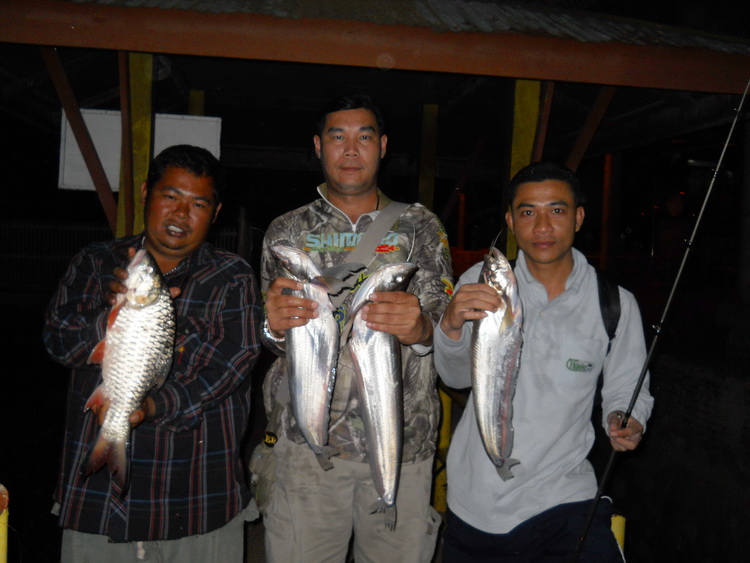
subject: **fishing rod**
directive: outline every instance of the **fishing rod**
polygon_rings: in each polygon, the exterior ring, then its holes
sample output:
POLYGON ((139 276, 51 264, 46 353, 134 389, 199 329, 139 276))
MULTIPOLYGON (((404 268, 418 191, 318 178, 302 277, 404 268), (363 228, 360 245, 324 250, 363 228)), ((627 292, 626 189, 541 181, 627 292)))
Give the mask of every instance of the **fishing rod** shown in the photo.
MULTIPOLYGON (((739 119, 750 85, 749 79, 742 96, 725 143, 722 150, 689 240, 686 247, 682 260, 662 314, 658 323, 653 326, 655 333, 646 357, 634 391, 627 409, 621 421, 620 429, 626 428, 645 379, 652 356, 681 277, 700 224, 736 125, 739 119)), ((597 492, 590 507, 583 532, 579 540, 571 563, 576 563, 581 553, 598 505, 616 457, 617 450, 612 449, 600 481, 597 492)))

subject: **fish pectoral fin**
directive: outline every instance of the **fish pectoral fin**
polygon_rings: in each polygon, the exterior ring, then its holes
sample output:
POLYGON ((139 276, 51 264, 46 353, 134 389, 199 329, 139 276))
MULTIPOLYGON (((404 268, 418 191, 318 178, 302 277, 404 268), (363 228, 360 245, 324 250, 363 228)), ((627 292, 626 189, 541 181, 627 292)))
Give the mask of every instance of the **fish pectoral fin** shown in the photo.
POLYGON ((316 453, 316 458, 319 464, 324 471, 328 471, 334 467, 332 462, 330 458, 339 454, 339 452, 333 448, 329 446, 323 446, 320 450, 320 452, 316 453))
POLYGON ((97 387, 91 395, 87 401, 84 408, 85 413, 93 407, 101 407, 108 399, 104 392, 104 388, 103 384, 97 387))
POLYGON ((513 473, 511 472, 510 468, 520 463, 520 461, 512 458, 508 458, 503 461, 502 466, 497 466, 496 469, 498 474, 503 481, 506 481, 514 477, 513 473))
POLYGON ((124 295, 121 299, 119 296, 123 294, 118 294, 118 297, 116 304, 111 309, 107 319, 107 330, 109 330, 114 324, 120 311, 123 307, 125 302, 124 295))
POLYGON ((369 510, 370 514, 383 512, 384 514, 385 521, 384 521, 386 529, 392 531, 395 529, 396 523, 397 512, 395 504, 388 506, 381 498, 370 505, 369 510))
POLYGON ((87 360, 87 364, 101 364, 103 361, 104 355, 106 348, 106 340, 101 340, 95 347, 90 354, 87 360))

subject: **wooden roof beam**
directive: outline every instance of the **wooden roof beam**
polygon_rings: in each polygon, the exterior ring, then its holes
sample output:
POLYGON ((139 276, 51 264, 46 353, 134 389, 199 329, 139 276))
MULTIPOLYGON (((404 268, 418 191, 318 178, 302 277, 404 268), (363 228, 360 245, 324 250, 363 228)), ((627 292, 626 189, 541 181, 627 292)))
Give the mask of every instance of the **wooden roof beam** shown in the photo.
POLYGON ((425 27, 383 25, 340 19, 292 19, 246 13, 209 13, 177 9, 129 8, 90 3, 80 4, 50 0, 4 0, 0 4, 0 41, 20 43, 208 56, 389 68, 602 84, 723 93, 742 93, 750 70, 750 57, 704 50, 667 48, 616 43, 586 43, 549 37, 507 33, 471 33, 437 32, 425 27))

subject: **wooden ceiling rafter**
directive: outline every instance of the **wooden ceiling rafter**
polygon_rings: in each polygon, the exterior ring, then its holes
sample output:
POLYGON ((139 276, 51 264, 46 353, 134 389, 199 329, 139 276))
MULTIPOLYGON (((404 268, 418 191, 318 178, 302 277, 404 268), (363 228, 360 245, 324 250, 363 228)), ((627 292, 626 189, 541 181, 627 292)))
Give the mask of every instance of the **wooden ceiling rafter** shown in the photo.
POLYGON ((513 33, 479 33, 437 32, 425 27, 377 24, 341 19, 293 19, 246 13, 209 13, 186 10, 136 7, 130 8, 90 3, 82 4, 49 0, 4 0, 0 5, 0 41, 22 43, 134 51, 341 65, 482 75, 719 93, 742 93, 750 68, 750 57, 701 49, 683 49, 615 43, 586 43, 543 36, 513 33))

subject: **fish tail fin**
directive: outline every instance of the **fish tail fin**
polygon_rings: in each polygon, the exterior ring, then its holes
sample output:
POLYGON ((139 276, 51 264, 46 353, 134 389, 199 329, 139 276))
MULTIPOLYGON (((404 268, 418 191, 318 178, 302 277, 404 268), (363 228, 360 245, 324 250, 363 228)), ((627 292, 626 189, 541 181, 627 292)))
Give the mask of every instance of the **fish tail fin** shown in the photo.
POLYGON ((96 472, 106 465, 108 469, 121 491, 121 497, 124 497, 128 489, 129 481, 128 459, 129 447, 129 443, 118 443, 106 439, 100 432, 94 445, 88 453, 82 465, 81 473, 85 478, 96 472))
POLYGON ((100 470, 104 465, 109 463, 112 451, 113 443, 105 439, 100 432, 93 446, 87 454, 82 465, 81 474, 86 477, 100 470))
POLYGON ((393 531, 396 525, 397 512, 395 503, 389 506, 381 498, 370 505, 369 510, 370 514, 384 512, 384 521, 386 529, 393 531))
POLYGON ((510 469, 514 466, 520 463, 520 461, 512 458, 508 458, 503 461, 502 465, 496 467, 497 472, 500 477, 503 481, 506 481, 514 477, 514 476, 510 469))
POLYGON ((128 441, 125 443, 119 443, 115 445, 108 461, 108 468, 120 490, 120 499, 125 497, 129 488, 130 475, 129 468, 129 453, 130 445, 128 441))
POLYGON ((385 528, 391 531, 395 530, 397 513, 395 504, 392 505, 385 508, 385 528))
POLYGON ((324 471, 328 471, 334 467, 330 457, 340 454, 337 450, 332 447, 328 446, 324 446, 318 448, 315 452, 316 458, 319 464, 324 471))

